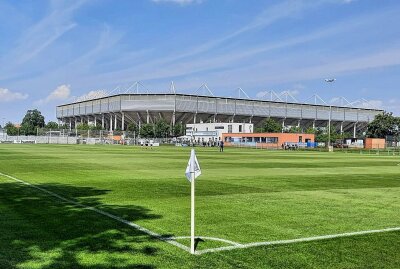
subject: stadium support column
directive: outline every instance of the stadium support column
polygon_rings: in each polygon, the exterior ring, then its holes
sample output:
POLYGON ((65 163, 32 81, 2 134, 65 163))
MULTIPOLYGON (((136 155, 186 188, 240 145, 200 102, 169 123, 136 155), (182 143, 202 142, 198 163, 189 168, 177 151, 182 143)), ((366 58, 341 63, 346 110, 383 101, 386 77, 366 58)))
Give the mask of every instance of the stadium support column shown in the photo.
MULTIPOLYGON (((176 123, 176 102, 177 104, 176 97, 175 85, 173 89, 174 95, 174 108, 172 118, 172 126, 175 127, 176 123)), ((171 134, 173 134, 173 130, 172 129, 174 128, 171 128, 171 134)))
POLYGON ((78 118, 74 117, 74 126, 75 130, 77 126, 77 119, 78 118))
POLYGON ((139 133, 139 137, 140 137, 140 133, 141 127, 142 119, 139 113, 138 112, 136 113, 138 122, 139 133))
POLYGON ((72 128, 72 120, 73 119, 69 118, 69 129, 71 132, 72 128))
POLYGON ((341 122, 340 128, 340 132, 342 136, 343 134, 343 122, 341 122))
POLYGON ((121 130, 124 131, 125 130, 124 125, 125 127, 125 116, 124 112, 120 113, 122 114, 121 126, 121 130))
POLYGON ((285 119, 283 119, 282 122, 282 134, 284 132, 285 126, 285 119))
POLYGON ((95 114, 94 119, 94 126, 97 127, 97 117, 95 114))
POLYGON ((118 129, 117 128, 117 116, 115 113, 114 118, 114 130, 118 129))
POLYGON ((102 114, 102 129, 104 129, 105 125, 104 118, 104 114, 102 114))
POLYGON ((113 127, 112 118, 112 114, 110 114, 110 131, 113 131, 113 127))
POLYGON ((176 113, 174 110, 172 117, 172 126, 175 126, 176 122, 176 113))
POLYGON ((354 123, 353 130, 353 138, 356 138, 356 135, 357 123, 354 123))
POLYGON ((216 123, 216 119, 218 114, 218 99, 215 99, 215 112, 213 116, 213 123, 216 123))
POLYGON ((149 124, 150 122, 150 116, 148 110, 146 110, 146 123, 149 124))
POLYGON ((330 139, 331 141, 331 127, 332 111, 332 106, 330 106, 329 118, 328 125, 328 148, 330 148, 331 143, 330 139))

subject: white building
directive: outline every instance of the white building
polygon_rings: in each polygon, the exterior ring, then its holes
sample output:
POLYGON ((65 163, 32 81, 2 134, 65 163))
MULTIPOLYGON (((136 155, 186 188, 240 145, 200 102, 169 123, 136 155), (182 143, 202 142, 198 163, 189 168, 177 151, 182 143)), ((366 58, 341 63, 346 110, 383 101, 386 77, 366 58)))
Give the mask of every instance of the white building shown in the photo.
POLYGON ((197 142, 205 142, 212 141, 216 142, 222 138, 222 133, 253 133, 254 127, 253 123, 197 123, 195 124, 186 124, 186 137, 192 137, 197 142))

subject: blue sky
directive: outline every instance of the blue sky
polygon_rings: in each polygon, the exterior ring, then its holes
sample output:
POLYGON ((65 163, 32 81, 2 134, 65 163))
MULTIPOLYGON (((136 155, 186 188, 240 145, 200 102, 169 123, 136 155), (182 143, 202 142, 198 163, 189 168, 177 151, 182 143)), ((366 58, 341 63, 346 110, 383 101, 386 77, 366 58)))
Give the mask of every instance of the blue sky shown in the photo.
POLYGON ((237 96, 236 88, 241 87, 252 97, 259 97, 270 90, 280 93, 287 91, 300 100, 305 100, 316 93, 328 102, 337 103, 337 97, 343 96, 351 102, 365 97, 372 105, 400 114, 400 2, 396 0, 379 1, 373 0, 284 0, 280 1, 234 0, 130 0, 26 1, 1 0, 0 5, 0 98, 0 120, 19 122, 28 109, 37 108, 42 111, 47 120, 55 120, 55 106, 72 100, 77 97, 111 90, 118 86, 125 87, 139 80, 153 92, 168 91, 170 82, 174 81, 178 92, 193 93, 204 83, 218 96, 237 96), (323 79, 332 77, 338 79, 333 83, 326 83, 323 79))

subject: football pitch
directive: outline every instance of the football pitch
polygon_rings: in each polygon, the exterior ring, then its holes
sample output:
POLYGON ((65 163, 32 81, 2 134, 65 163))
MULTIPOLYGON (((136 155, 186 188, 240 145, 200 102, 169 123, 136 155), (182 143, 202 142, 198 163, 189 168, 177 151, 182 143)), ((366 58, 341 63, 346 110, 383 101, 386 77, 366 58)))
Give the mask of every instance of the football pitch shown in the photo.
POLYGON ((221 154, 217 148, 195 148, 203 174, 196 180, 196 235, 203 239, 197 245, 197 256, 188 253, 190 229, 190 184, 184 175, 191 148, 166 146, 152 149, 120 146, 60 145, 5 145, 0 145, 0 268, 400 268, 400 157, 337 152, 272 151, 228 148, 221 154))

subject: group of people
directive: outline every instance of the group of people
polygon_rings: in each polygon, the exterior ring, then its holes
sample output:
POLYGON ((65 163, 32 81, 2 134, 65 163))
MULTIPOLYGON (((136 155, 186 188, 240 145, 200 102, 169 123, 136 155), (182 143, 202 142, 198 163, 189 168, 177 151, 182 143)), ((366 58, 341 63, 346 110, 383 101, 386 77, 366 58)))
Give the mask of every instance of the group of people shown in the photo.
POLYGON ((222 152, 224 151, 224 142, 221 140, 217 141, 215 140, 211 140, 211 139, 207 141, 203 141, 198 144, 204 147, 219 147, 221 153, 222 152))

